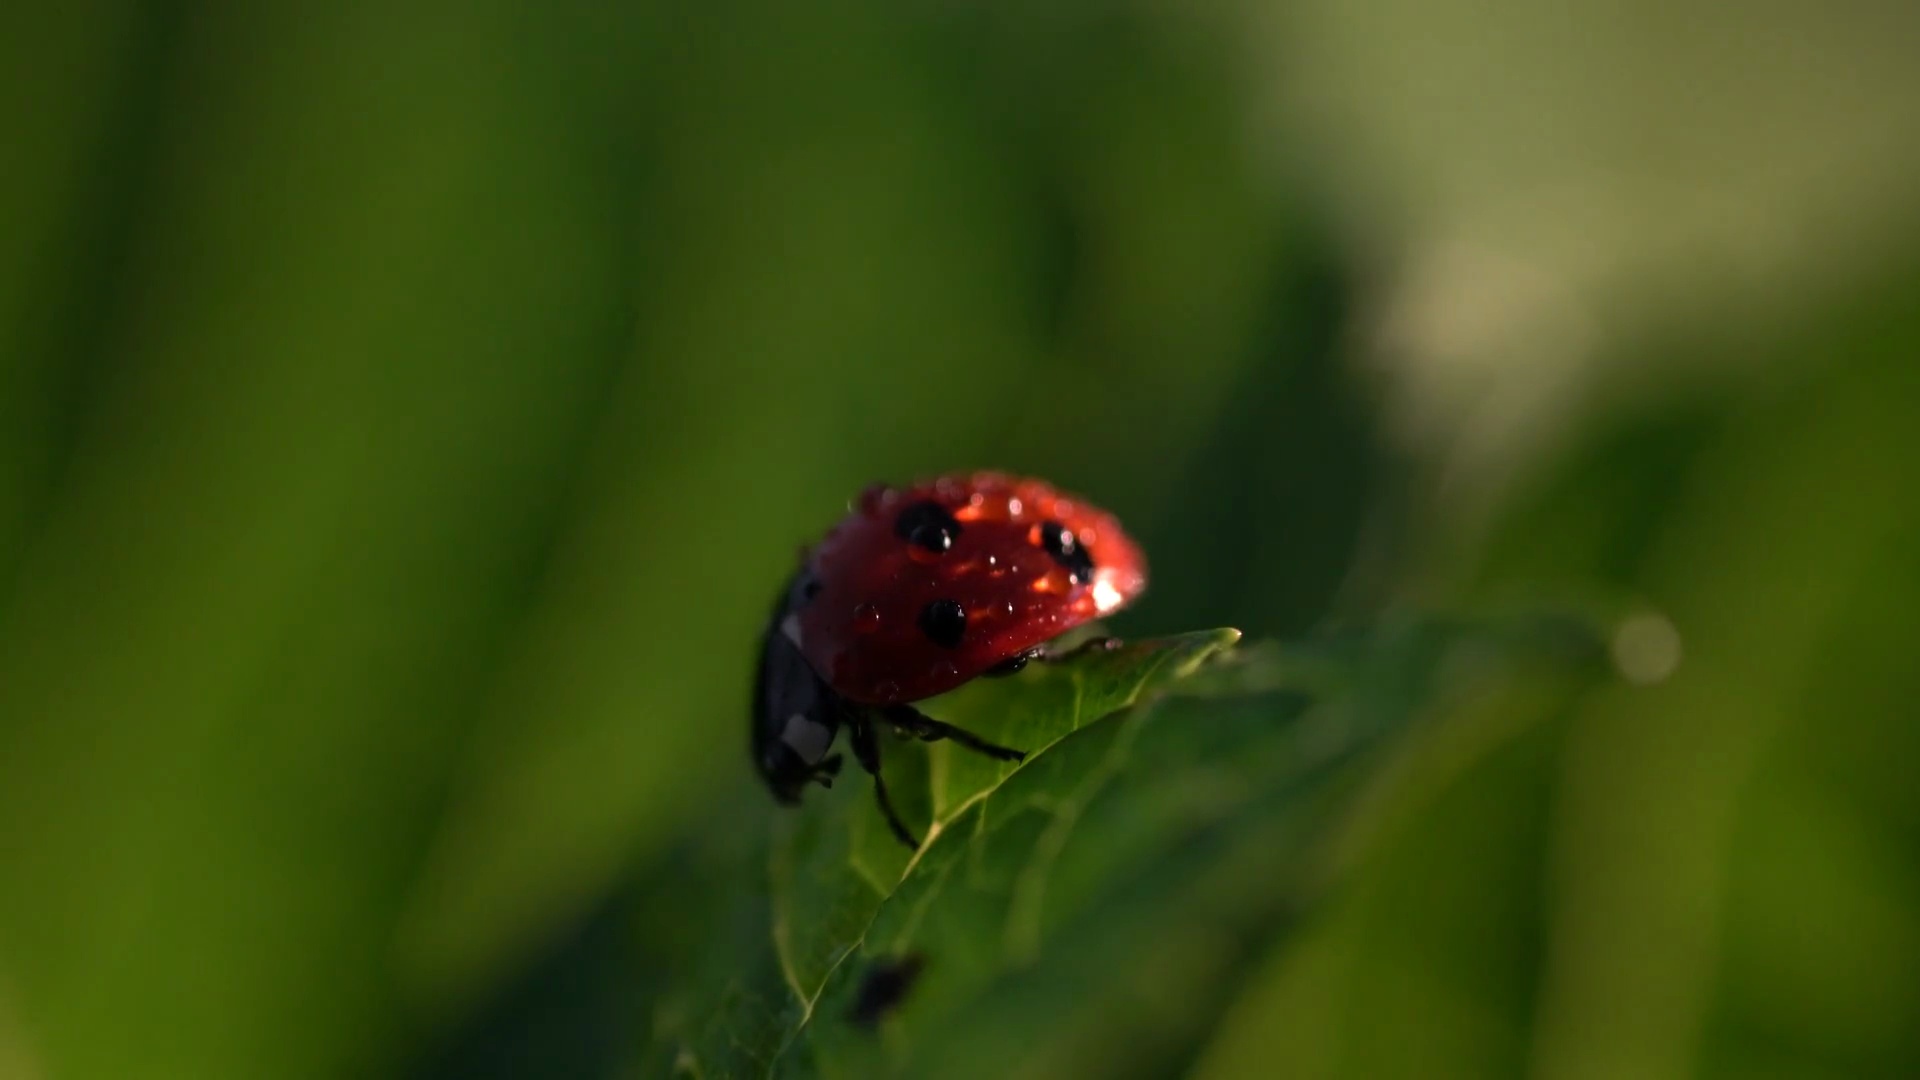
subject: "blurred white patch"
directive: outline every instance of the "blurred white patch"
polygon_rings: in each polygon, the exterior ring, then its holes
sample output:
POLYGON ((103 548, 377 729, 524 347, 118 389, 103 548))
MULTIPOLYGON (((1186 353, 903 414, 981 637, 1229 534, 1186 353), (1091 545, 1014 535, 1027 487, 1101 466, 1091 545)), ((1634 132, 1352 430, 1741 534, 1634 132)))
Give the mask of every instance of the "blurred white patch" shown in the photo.
POLYGON ((1653 685, 1664 681, 1672 675, 1682 661, 1682 637, 1669 619, 1657 613, 1645 613, 1626 618, 1617 628, 1611 643, 1611 656, 1616 668, 1627 681, 1637 685, 1653 685))
POLYGON ((1097 578, 1093 586, 1093 595, 1097 611, 1102 614, 1110 613, 1122 603, 1122 596, 1107 576, 1102 575, 1097 578))
POLYGON ((1566 418, 1585 388, 1600 337, 1596 320, 1570 283, 1550 267, 1459 234, 1412 252, 1369 329, 1367 351, 1383 378, 1389 420, 1400 440, 1445 462, 1440 484, 1449 496, 1475 495, 1504 481, 1508 470, 1537 456, 1566 426, 1566 418))
POLYGON ((1285 191, 1305 171, 1346 245, 1369 270, 1352 350, 1372 362, 1398 438, 1442 469, 1440 500, 1466 526, 1569 436, 1586 413, 1671 387, 1679 376, 1744 382, 1765 352, 1736 344, 1751 331, 1763 342, 1781 319, 1837 301, 1897 264, 1913 233, 1912 192, 1920 183, 1920 140, 1914 120, 1920 72, 1912 57, 1920 4, 1843 0, 1836 6, 1776 4, 1743 8, 1739 34, 1725 34, 1721 5, 1685 0, 1662 17, 1622 17, 1612 5, 1507 5, 1495 21, 1461 0, 1306 3, 1240 5, 1239 41, 1256 76, 1256 151, 1262 172, 1285 191), (1694 324, 1712 326, 1725 348, 1644 348, 1694 324))
POLYGON ((816 764, 823 758, 832 741, 833 733, 828 727, 812 720, 800 712, 790 715, 781 736, 783 742, 808 764, 816 764))
POLYGON ((802 634, 797 614, 788 614, 782 621, 780 627, 781 633, 796 647, 802 647, 802 634))

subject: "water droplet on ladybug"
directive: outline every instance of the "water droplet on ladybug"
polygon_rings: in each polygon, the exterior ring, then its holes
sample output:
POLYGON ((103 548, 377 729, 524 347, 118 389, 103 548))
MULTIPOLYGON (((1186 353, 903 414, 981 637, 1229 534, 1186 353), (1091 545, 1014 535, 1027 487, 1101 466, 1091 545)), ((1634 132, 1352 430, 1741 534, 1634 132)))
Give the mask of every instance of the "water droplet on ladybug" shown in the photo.
POLYGON ((900 692, 897 683, 890 681, 884 681, 874 685, 873 689, 874 695, 884 702, 891 702, 897 698, 900 692))
POLYGON ((964 639, 968 618, 964 606, 956 600, 944 598, 929 602, 922 610, 918 622, 919 627, 932 643, 948 649, 958 648, 964 639))
POLYGON ((873 633, 881 627, 882 617, 878 608, 870 603, 862 603, 856 607, 853 613, 853 627, 855 632, 863 634, 873 633))
POLYGON ((932 670, 932 674, 935 678, 942 679, 952 678, 958 674, 958 670, 952 663, 943 661, 935 665, 932 670))

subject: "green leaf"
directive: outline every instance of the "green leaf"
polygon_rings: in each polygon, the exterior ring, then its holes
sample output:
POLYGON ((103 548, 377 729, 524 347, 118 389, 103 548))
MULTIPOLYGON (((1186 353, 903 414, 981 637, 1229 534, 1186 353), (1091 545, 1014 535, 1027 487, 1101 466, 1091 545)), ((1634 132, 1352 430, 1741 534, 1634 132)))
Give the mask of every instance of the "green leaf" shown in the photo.
POLYGON ((693 1076, 912 1076, 1164 1072, 1188 1061, 1254 958, 1303 908, 1323 878, 1321 858, 1368 770, 1356 767, 1455 684, 1505 673, 1502 663, 1475 663, 1559 640, 1545 623, 1498 628, 1425 620, 1286 647, 1263 645, 1231 651, 1237 631, 1208 631, 1140 643, 964 688, 926 711, 1031 754, 1013 767, 944 744, 888 743, 885 774, 910 824, 924 823, 926 842, 911 854, 890 837, 865 782, 844 782, 797 813, 782 815, 769 842, 767 890, 749 880, 706 954, 709 970, 655 1018, 662 1043, 653 1063, 693 1076), (907 970, 914 974, 874 1024, 855 1021, 868 982, 907 970))
MULTIPOLYGON (((923 837, 922 856, 942 843, 941 835, 965 809, 1016 772, 1046 767, 1048 748, 1064 736, 1135 701, 1144 692, 1187 673, 1215 653, 1239 640, 1237 630, 1217 630, 1136 643, 1051 665, 1036 665, 1017 678, 981 681, 924 707, 928 712, 991 740, 1030 751, 1027 766, 996 761, 945 743, 923 746, 901 742, 883 748, 886 771, 902 813, 923 837)), ((786 816, 772 855, 775 942, 788 984, 800 1000, 812 1000, 830 971, 865 931, 880 903, 902 879, 913 856, 891 835, 862 780, 842 782, 834 810, 786 816)))

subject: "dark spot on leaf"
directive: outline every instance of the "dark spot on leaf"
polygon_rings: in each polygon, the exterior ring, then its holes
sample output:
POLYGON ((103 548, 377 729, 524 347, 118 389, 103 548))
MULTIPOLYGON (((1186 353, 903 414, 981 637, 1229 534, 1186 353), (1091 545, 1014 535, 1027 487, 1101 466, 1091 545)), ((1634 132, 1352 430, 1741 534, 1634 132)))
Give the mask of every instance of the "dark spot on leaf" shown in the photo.
POLYGON ((930 640, 943 647, 951 649, 959 646, 965 634, 967 619, 966 613, 960 602, 950 599, 938 599, 927 604, 920 614, 919 627, 930 640))
POLYGON ((1068 570, 1074 584, 1084 584, 1091 581, 1095 567, 1090 553, 1081 545, 1073 532, 1056 521, 1047 521, 1040 529, 1041 545, 1056 562, 1068 570))
POLYGON ((962 530, 960 523, 940 504, 930 501, 923 501, 911 505, 901 511, 894 523, 895 534, 901 539, 933 553, 942 554, 949 550, 962 530))
POLYGON ((923 954, 914 953, 895 959, 880 960, 873 964, 862 979, 849 1015, 850 1021, 857 1026, 870 1030, 902 1004, 925 966, 923 954))

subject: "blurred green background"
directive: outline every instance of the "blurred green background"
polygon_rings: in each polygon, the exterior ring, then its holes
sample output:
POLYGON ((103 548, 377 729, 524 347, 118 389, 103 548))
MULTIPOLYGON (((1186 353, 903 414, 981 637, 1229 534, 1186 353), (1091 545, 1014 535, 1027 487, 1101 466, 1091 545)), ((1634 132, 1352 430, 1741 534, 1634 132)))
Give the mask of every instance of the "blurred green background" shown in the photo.
POLYGON ((1331 907, 1252 979, 1195 1065, 1200 1075, 1622 1077, 1920 1076, 1920 668, 1910 656, 1920 619, 1920 8, 1905 2, 1614 5, 989 3, 292 5, 94 0, 0 15, 0 1046, 0 1077, 608 1074, 647 1038, 647 1002, 671 976, 623 951, 632 881, 683 872, 697 904, 700 822, 764 820, 742 748, 755 633, 791 558, 866 482, 983 465, 1040 473, 1119 512, 1152 553, 1154 588, 1117 626, 1135 635, 1231 624, 1262 638, 1410 606, 1491 609, 1571 602, 1621 616, 1620 668, 1639 681, 1418 759, 1331 907))

